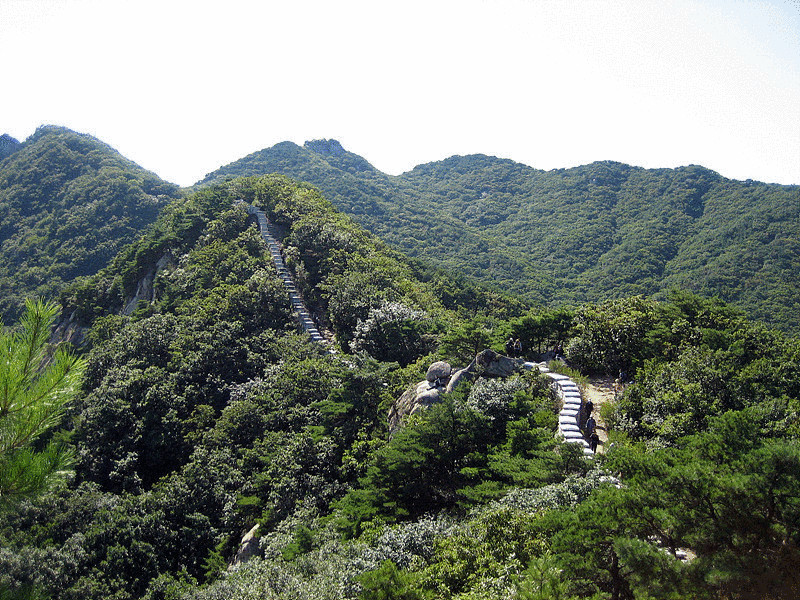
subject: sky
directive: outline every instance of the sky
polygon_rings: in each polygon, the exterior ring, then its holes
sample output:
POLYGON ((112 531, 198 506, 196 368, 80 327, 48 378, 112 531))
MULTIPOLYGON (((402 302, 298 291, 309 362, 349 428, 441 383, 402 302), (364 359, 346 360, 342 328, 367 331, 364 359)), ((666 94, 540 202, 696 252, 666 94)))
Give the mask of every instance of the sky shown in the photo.
POLYGON ((279 142, 332 138, 385 172, 396 175, 422 163, 478 152, 511 159, 538 169, 569 168, 604 159, 650 168, 699 164, 733 179, 800 185, 800 0, 336 0, 223 0, 0 0, 0 131, 23 141, 41 124, 56 124, 97 137, 145 168, 174 183, 188 187, 221 166, 279 142))

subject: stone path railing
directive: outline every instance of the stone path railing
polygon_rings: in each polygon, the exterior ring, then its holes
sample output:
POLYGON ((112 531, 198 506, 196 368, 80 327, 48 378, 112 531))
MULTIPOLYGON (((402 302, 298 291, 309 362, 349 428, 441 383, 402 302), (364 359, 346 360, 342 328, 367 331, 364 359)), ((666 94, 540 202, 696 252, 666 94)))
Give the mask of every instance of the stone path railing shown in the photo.
POLYGON ((588 442, 584 437, 580 427, 580 418, 582 407, 582 400, 579 388, 568 376, 552 372, 546 367, 541 364, 531 362, 527 362, 523 364, 528 369, 537 368, 545 375, 551 379, 555 390, 562 402, 562 408, 559 414, 559 432, 567 442, 582 445, 584 456, 595 456, 588 442))
POLYGON ((256 217, 261 235, 267 245, 277 272, 282 281, 291 301, 296 316, 301 326, 311 337, 313 341, 327 343, 314 323, 298 292, 289 272, 282 258, 281 246, 273 234, 271 226, 264 212, 256 207, 247 206, 248 213, 256 217))

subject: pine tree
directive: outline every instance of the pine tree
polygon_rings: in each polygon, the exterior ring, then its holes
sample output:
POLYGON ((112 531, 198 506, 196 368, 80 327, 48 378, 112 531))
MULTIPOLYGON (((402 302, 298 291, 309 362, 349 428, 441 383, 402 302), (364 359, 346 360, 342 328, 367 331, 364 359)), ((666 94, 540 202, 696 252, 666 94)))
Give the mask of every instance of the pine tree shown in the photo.
POLYGON ((84 362, 63 346, 57 347, 53 353, 48 341, 59 308, 55 304, 27 300, 25 313, 18 328, 10 329, 0 327, 0 507, 43 492, 71 463, 71 453, 54 440, 45 441, 46 434, 60 423, 66 405, 73 396, 84 369, 84 362))

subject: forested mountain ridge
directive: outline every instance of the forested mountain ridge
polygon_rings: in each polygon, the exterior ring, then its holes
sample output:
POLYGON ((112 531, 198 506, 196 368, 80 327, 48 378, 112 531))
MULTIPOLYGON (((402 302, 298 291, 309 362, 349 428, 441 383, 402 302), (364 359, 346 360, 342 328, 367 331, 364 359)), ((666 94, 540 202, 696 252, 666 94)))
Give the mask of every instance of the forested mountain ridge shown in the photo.
POLYGON ((332 141, 316 141, 300 147, 288 141, 245 157, 208 175, 200 184, 240 175, 279 172, 319 186, 335 206, 408 255, 490 282, 539 304, 554 305, 623 297, 635 294, 664 296, 670 288, 686 288, 707 296, 716 295, 768 323, 796 333, 800 325, 800 187, 728 180, 705 168, 692 166, 669 169, 645 169, 612 162, 599 162, 580 167, 543 172, 509 160, 480 155, 459 156, 419 166, 399 176, 386 175, 332 141))
POLYGON ((64 285, 77 277, 93 274, 106 265, 120 249, 156 219, 161 209, 181 194, 178 187, 141 168, 95 138, 60 127, 42 126, 26 142, 5 144, 9 151, 0 161, 0 316, 6 322, 16 321, 25 298, 36 296, 55 299, 64 285))
POLYGON ((408 259, 340 212, 313 186, 272 174, 206 185, 164 207, 156 221, 97 273, 77 280, 62 293, 63 311, 90 328, 84 347, 86 370, 63 430, 54 436, 74 449, 75 472, 51 492, 0 511, 0 595, 21 598, 148 600, 375 600, 382 598, 477 600, 504 598, 624 599, 679 598, 715 599, 796 598, 800 585, 800 449, 800 345, 718 301, 676 292, 664 303, 639 296, 561 310, 540 309, 408 259), (429 387, 428 366, 464 366, 485 347, 502 351, 509 336, 520 338, 529 358, 539 359, 537 349, 560 341, 571 364, 586 374, 628 372, 636 381, 602 413, 615 447, 589 459, 557 436, 559 403, 542 377, 528 370, 467 380, 389 435, 388 411, 406 390, 429 387), (247 206, 261 209, 275 226, 287 266, 310 311, 334 333, 338 353, 332 355, 299 330, 284 286, 247 206), (237 564, 239 542, 250 531, 250 560, 237 564), (691 562, 678 559, 683 547, 697 555, 691 562))
POLYGON ((4 135, 0 135, 0 160, 5 158, 17 150, 20 144, 18 140, 12 137, 7 134, 2 134, 4 135))

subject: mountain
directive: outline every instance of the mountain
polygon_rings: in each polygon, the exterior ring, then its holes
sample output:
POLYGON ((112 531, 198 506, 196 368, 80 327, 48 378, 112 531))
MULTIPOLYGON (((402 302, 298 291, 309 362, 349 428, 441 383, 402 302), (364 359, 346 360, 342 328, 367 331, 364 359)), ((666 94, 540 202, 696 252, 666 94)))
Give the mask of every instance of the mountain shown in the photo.
POLYGON ((34 440, 13 399, 47 394, 51 379, 37 379, 13 329, 2 331, 6 360, 0 360, 0 460, 0 597, 102 600, 285 598, 324 600, 384 598, 632 598, 795 599, 800 591, 800 341, 748 318, 723 301, 672 289, 661 302, 640 294, 548 310, 457 275, 461 263, 503 285, 556 304, 586 294, 648 293, 684 272, 672 263, 679 257, 727 289, 756 281, 769 294, 776 279, 793 280, 797 188, 730 182, 701 167, 650 171, 609 162, 549 173, 486 156, 453 157, 391 178, 331 140, 278 145, 239 165, 242 175, 270 164, 307 168, 338 191, 328 194, 396 242, 387 243, 335 207, 315 186, 277 174, 239 177, 221 174, 184 195, 96 140, 61 128, 42 128, 1 161, 3 281, 14 294, 58 290, 68 329, 79 330, 84 379, 64 394, 70 404, 60 432, 48 418, 34 440), (33 477, 54 446, 65 445, 75 466, 43 494, 12 488, 17 464, 33 477), (599 455, 582 450, 590 413, 603 433, 599 455), (589 374, 609 392, 602 406, 588 407, 589 374), (406 244, 452 268, 442 269, 403 254, 395 246, 406 244), (498 355, 509 337, 521 340, 525 362, 498 355), (317 343, 299 324, 310 317, 328 340, 317 343), (538 363, 556 343, 569 362, 538 363))
POLYGON ((0 135, 0 160, 5 158, 17 150, 20 146, 20 142, 16 139, 12 137, 7 134, 0 135))
MULTIPOLYGON (((87 328, 84 378, 71 400, 67 430, 52 435, 73 449, 74 473, 46 494, 16 503, 0 497, 0 598, 191 600, 294 598, 299 600, 560 598, 797 598, 800 557, 800 448, 800 343, 745 317, 724 303, 682 292, 661 303, 639 296, 555 311, 528 310, 524 304, 406 257, 338 211, 315 187, 279 175, 234 179, 202 187, 164 206, 155 222, 95 274, 81 278, 63 291, 64 313, 87 328), (509 336, 522 338, 526 359, 540 360, 535 345, 563 341, 566 357, 586 374, 629 371, 636 381, 595 414, 609 437, 600 458, 562 440, 560 431, 586 422, 576 373, 552 362, 562 372, 540 375, 537 367, 494 354, 509 336), (298 296, 335 344, 316 343, 300 328, 293 307, 298 296), (410 395, 419 401, 402 426, 390 432, 387 416, 410 395), (259 224, 263 212, 280 250, 266 244, 259 224)), ((7 484, 0 459, 0 490, 7 484)), ((0 410, 0 431, 9 420, 0 410)))
POLYGON ((0 315, 6 323, 16 320, 25 297, 39 296, 55 299, 65 284, 78 277, 94 274, 108 263, 124 245, 130 242, 146 227, 154 222, 160 211, 169 201, 179 197, 179 187, 166 182, 123 157, 109 146, 90 136, 59 127, 43 126, 22 144, 4 135, 0 163, 0 315))
POLYGON ((672 288, 685 288, 707 296, 717 296, 741 308, 757 319, 793 332, 800 331, 800 187, 733 181, 697 165, 671 169, 645 169, 614 162, 599 162, 579 167, 545 172, 508 160, 481 155, 459 156, 419 166, 397 177, 384 174, 334 141, 319 140, 300 146, 286 142, 250 155, 207 175, 199 185, 235 176, 277 172, 317 185, 336 206, 401 251, 446 269, 458 271, 524 297, 529 301, 550 306, 642 294, 663 297, 672 288))

